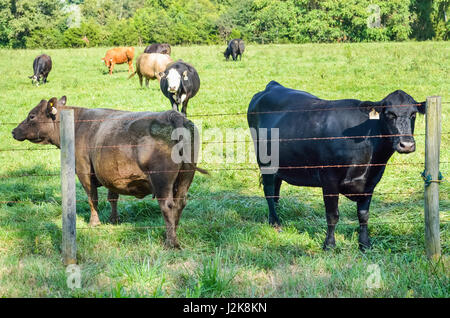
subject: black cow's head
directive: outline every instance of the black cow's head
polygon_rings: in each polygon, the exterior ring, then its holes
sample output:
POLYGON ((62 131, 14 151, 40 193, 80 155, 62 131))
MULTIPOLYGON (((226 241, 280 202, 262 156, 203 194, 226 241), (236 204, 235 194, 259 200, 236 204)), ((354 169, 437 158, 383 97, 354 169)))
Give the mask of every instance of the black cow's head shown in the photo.
POLYGON ((408 94, 401 90, 397 90, 389 95, 379 102, 372 102, 368 101, 362 102, 360 106, 362 110, 368 114, 371 114, 379 118, 381 126, 382 133, 388 135, 393 135, 391 138, 394 150, 400 153, 409 153, 415 151, 415 142, 413 137, 416 114, 418 112, 425 115, 426 107, 426 102, 418 103, 408 94))
POLYGON ((33 143, 46 144, 53 143, 51 144, 59 143, 59 127, 56 126, 56 119, 58 111, 56 106, 62 106, 66 104, 66 97, 64 96, 59 100, 55 97, 51 98, 49 101, 43 100, 35 107, 30 111, 26 119, 21 122, 12 132, 14 139, 21 141, 28 140, 33 143))

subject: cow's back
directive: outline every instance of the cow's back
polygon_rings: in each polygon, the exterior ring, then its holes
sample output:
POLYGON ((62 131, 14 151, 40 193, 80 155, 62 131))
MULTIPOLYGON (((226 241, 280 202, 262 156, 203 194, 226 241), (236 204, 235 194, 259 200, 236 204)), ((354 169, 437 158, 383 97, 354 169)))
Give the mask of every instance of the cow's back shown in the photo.
POLYGON ((160 72, 164 72, 168 64, 172 62, 172 60, 169 56, 165 54, 155 53, 144 53, 139 56, 136 64, 137 68, 137 72, 142 75, 153 78, 160 72))
MULTIPOLYGON (((142 185, 146 183, 148 170, 160 170, 156 165, 162 160, 174 166, 178 164, 168 162, 171 157, 171 150, 176 141, 171 140, 172 129, 188 126, 188 120, 176 112, 170 111, 160 113, 148 112, 130 112, 107 109, 84 109, 76 118, 77 125, 75 129, 76 139, 76 150, 77 162, 81 166, 83 162, 90 162, 95 172, 95 176, 101 184, 120 194, 128 194, 131 179, 141 180, 142 193, 135 192, 131 195, 144 196, 150 193, 149 187, 142 185)), ((77 172, 84 173, 78 168, 77 172)), ((83 167, 90 167, 86 163, 83 167)))
POLYGON ((114 63, 118 64, 125 63, 132 60, 134 56, 134 47, 127 47, 125 48, 117 48, 111 49, 107 51, 105 59, 108 60, 112 59, 114 63))

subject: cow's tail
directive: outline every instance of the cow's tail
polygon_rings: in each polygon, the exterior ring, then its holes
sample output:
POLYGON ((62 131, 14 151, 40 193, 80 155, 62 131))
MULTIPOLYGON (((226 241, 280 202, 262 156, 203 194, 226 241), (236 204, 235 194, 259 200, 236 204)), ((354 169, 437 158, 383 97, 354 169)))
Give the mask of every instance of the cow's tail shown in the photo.
POLYGON ((134 71, 128 78, 129 79, 131 79, 137 72, 138 71, 134 71))
POLYGON ((209 175, 209 172, 205 169, 200 168, 196 166, 195 169, 197 171, 203 174, 205 174, 209 175))

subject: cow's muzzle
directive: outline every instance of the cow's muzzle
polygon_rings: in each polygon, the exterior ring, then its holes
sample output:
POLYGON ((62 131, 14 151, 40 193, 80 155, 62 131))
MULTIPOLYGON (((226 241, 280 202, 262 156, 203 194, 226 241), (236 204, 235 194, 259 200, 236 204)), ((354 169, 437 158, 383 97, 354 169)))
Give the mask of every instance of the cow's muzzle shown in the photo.
POLYGON ((397 152, 402 153, 410 153, 415 151, 415 144, 414 140, 400 140, 397 145, 396 148, 397 152))
POLYGON ((12 135, 14 139, 20 141, 24 141, 26 138, 22 135, 24 134, 20 134, 20 132, 16 129, 18 128, 16 128, 12 130, 12 135))
POLYGON ((169 87, 168 90, 170 93, 176 93, 177 91, 176 87, 169 87))

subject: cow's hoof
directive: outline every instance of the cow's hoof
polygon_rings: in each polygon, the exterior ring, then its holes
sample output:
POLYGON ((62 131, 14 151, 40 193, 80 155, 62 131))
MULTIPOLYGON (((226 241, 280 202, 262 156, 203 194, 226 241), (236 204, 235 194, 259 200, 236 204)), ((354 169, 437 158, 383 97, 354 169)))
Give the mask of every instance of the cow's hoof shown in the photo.
POLYGON ((110 217, 109 220, 111 224, 118 224, 119 222, 119 218, 117 217, 110 217))
POLYGON ((337 246, 336 245, 335 241, 328 241, 326 239, 323 245, 323 250, 326 251, 331 250, 329 249, 333 249, 337 246))
POLYGON ((176 249, 180 250, 181 248, 181 247, 177 240, 176 239, 174 240, 166 240, 165 242, 165 246, 168 248, 172 249, 176 249))
POLYGON ((361 252, 364 252, 371 249, 372 246, 370 240, 369 240, 362 242, 363 241, 359 241, 359 248, 361 252))
POLYGON ((101 225, 101 223, 99 219, 95 219, 93 220, 91 219, 89 223, 89 226, 94 227, 101 225))
POLYGON ((271 224, 274 229, 279 233, 283 232, 281 225, 277 223, 273 224, 271 224))

